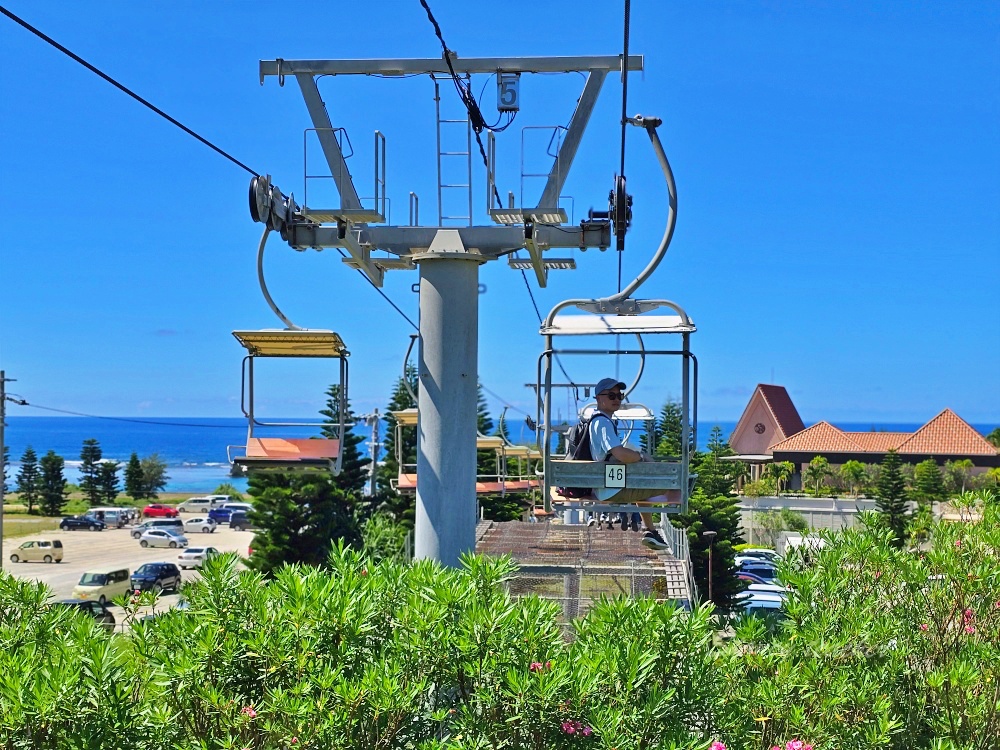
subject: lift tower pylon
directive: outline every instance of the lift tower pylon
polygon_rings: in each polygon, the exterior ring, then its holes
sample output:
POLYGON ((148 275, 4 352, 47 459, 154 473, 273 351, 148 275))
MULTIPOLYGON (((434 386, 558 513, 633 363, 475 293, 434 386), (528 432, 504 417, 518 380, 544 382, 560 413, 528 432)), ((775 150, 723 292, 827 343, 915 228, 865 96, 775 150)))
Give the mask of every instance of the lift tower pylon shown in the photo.
MULTIPOLYGON (((544 258, 546 251, 561 248, 609 248, 611 231, 607 218, 590 218, 575 226, 559 226, 566 218, 557 203, 604 80, 611 71, 642 71, 643 56, 536 57, 463 58, 451 53, 451 59, 277 60, 260 62, 260 79, 294 77, 306 101, 313 128, 326 135, 320 142, 341 200, 340 208, 307 211, 261 176, 251 182, 251 215, 281 233, 282 238, 295 250, 341 247, 348 252, 347 264, 362 271, 378 287, 388 270, 419 269, 420 283, 418 473, 415 557, 436 559, 446 565, 458 566, 461 554, 475 547, 476 415, 478 375, 478 266, 505 256, 518 247, 527 250, 540 287, 546 285, 548 271, 564 264, 544 258), (586 80, 537 206, 485 207, 494 225, 453 227, 400 226, 378 223, 385 218, 358 205, 358 194, 335 137, 333 122, 315 83, 319 76, 367 75, 374 76, 566 73, 583 73, 586 80), (373 257, 375 250, 386 251, 391 257, 373 257)), ((495 180, 491 169, 487 181, 495 180)))

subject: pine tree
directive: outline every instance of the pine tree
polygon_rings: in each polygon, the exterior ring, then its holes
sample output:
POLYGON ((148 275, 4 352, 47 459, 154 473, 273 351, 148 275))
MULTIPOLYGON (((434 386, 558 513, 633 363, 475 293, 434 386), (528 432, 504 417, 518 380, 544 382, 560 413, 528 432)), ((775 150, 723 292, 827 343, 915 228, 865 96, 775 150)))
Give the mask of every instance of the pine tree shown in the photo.
POLYGON ((253 541, 253 550, 248 565, 268 576, 283 564, 325 565, 333 543, 340 541, 349 546, 357 548, 361 547, 361 535, 350 496, 335 485, 330 474, 317 472, 251 472, 248 492, 254 499, 254 507, 249 513, 249 520, 258 528, 253 541))
POLYGON ((894 534, 896 546, 902 546, 906 536, 907 519, 906 514, 906 499, 905 484, 901 469, 901 462, 895 450, 889 450, 883 460, 876 488, 876 505, 882 514, 884 521, 894 534))
POLYGON ((682 440, 682 417, 680 403, 669 399, 664 404, 656 424, 657 431, 659 438, 655 447, 655 455, 662 458, 679 458, 681 454, 682 440))
POLYGON ((79 469, 81 479, 79 485, 81 490, 85 495, 90 505, 95 506, 99 504, 101 497, 99 485, 100 464, 102 457, 102 452, 97 439, 84 439, 80 456, 81 462, 79 469))
POLYGON ((120 465, 118 461, 110 460, 100 463, 97 484, 98 494, 101 502, 113 505, 116 501, 120 490, 118 472, 120 465))
POLYGON ((933 459, 928 459, 917 464, 914 469, 914 475, 912 493, 913 498, 922 506, 946 499, 947 495, 944 485, 943 476, 940 468, 933 459))
POLYGON ((124 474, 125 493, 134 500, 139 501, 147 498, 143 473, 142 466, 137 454, 133 452, 125 469, 124 474))
POLYGON ((41 474, 40 479, 40 504, 42 512, 46 515, 55 516, 60 515, 67 501, 66 481, 63 472, 65 463, 63 458, 51 450, 40 461, 41 474))
POLYGON ((688 512, 670 516, 671 523, 677 528, 685 529, 687 533, 691 565, 695 580, 702 598, 707 600, 708 588, 708 556, 709 540, 701 534, 708 529, 717 533, 712 542, 712 593, 715 604, 723 610, 732 610, 735 604, 734 596, 743 589, 743 584, 735 575, 735 557, 734 546, 744 542, 740 532, 740 516, 737 501, 733 498, 722 496, 710 497, 698 491, 690 498, 688 512))
POLYGON ((142 476, 143 491, 146 498, 155 499, 158 497, 158 493, 164 489, 170 477, 166 474, 167 464, 161 460, 156 452, 140 461, 142 476))
POLYGON ((28 446, 25 450, 20 460, 20 469, 16 479, 18 492, 20 501, 27 506, 27 510, 29 514, 33 513, 34 505, 40 501, 41 479, 37 456, 32 447, 28 446))
MULTIPOLYGON (((499 476, 499 458, 496 451, 491 449, 477 450, 477 476, 499 476)), ((488 410, 488 406, 480 382, 477 386, 477 433, 485 436, 492 432, 494 424, 488 410)))
POLYGON ((728 456, 734 453, 729 444, 723 437, 721 427, 715 425, 710 432, 707 453, 697 452, 692 456, 691 469, 692 473, 697 475, 695 489, 707 497, 730 496, 734 494, 736 483, 736 476, 741 467, 740 462, 727 462, 718 460, 724 456, 728 456))
MULTIPOLYGON (((348 402, 345 411, 345 430, 341 440, 340 449, 342 453, 342 461, 341 472, 332 478, 334 485, 344 491, 352 500, 352 504, 356 505, 360 503, 368 480, 367 466, 371 463, 371 459, 362 457, 358 447, 363 441, 363 437, 354 433, 351 427, 354 417, 348 402)), ((326 407, 319 412, 326 418, 321 432, 325 438, 338 438, 338 427, 340 420, 340 400, 339 395, 340 387, 337 383, 329 387, 326 392, 327 398, 326 407)))

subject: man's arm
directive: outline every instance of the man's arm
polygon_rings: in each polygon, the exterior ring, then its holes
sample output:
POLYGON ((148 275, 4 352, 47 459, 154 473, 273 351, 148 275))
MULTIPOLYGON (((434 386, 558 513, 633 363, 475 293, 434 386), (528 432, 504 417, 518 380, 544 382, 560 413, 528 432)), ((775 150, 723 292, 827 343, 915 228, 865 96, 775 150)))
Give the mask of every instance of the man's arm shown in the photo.
POLYGON ((615 447, 611 448, 610 453, 613 457, 622 463, 627 464, 639 462, 642 460, 642 453, 620 445, 615 447))

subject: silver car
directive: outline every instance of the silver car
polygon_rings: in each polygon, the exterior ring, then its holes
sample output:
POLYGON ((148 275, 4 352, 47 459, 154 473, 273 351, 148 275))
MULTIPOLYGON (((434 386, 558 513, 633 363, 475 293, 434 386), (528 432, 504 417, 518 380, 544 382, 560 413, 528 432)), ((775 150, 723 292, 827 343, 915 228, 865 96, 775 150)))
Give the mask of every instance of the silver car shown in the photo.
POLYGON ((188 539, 182 534, 169 529, 158 529, 154 528, 146 531, 140 536, 139 542, 141 547, 156 547, 183 548, 188 546, 188 539))

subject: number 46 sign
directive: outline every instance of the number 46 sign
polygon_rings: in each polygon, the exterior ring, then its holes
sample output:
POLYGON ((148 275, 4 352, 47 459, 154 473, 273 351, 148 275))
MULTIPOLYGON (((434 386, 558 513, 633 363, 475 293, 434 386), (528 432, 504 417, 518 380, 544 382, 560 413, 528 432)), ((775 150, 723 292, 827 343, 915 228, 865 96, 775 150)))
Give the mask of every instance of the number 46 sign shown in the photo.
POLYGON ((626 488, 626 467, 622 464, 608 464, 605 468, 605 488, 626 488))

